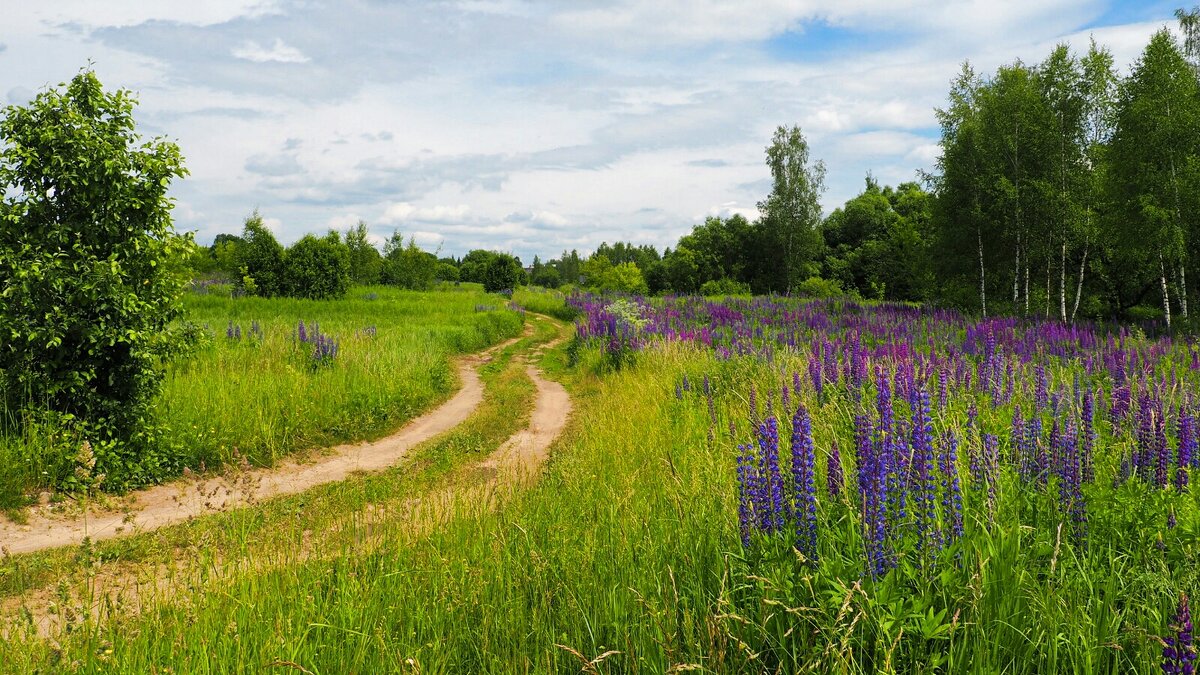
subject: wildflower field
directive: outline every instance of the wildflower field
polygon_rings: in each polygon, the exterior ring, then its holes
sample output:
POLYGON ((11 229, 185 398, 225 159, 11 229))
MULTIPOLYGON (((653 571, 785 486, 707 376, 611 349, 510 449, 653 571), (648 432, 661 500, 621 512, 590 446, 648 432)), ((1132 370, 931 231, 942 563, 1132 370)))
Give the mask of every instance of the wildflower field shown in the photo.
MULTIPOLYGON (((898 305, 788 299, 608 298, 576 295, 567 299, 577 316, 576 337, 540 359, 546 373, 565 382, 578 407, 537 483, 492 505, 456 501, 444 526, 416 534, 346 512, 334 556, 302 557, 300 535, 272 539, 269 566, 245 565, 135 616, 81 624, 55 647, 25 638, 0 646, 2 659, 19 664, 59 663, 87 672, 219 672, 298 666, 310 672, 568 672, 1069 673, 1194 672, 1189 602, 1197 590, 1196 393, 1200 355, 1187 340, 1145 337, 1137 330, 1014 319, 975 320, 950 312, 898 305)), ((517 292, 521 306, 547 305, 554 296, 517 292)), ((444 449, 439 463, 452 467, 466 455, 444 449)), ((336 521, 337 502, 321 508, 336 521)))

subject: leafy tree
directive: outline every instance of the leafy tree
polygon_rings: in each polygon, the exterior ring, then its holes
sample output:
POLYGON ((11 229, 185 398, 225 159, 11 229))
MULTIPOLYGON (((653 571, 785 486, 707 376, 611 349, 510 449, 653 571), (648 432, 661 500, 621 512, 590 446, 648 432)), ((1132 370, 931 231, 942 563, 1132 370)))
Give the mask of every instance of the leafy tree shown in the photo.
POLYGON ((186 280, 177 262, 192 248, 190 237, 174 235, 167 192, 172 179, 186 175, 178 146, 161 138, 145 140, 135 131, 133 94, 124 90, 106 92, 93 71, 83 71, 69 82, 42 93, 27 105, 6 107, 0 125, 0 387, 9 410, 41 409, 76 416, 94 447, 97 471, 107 473, 109 485, 121 487, 146 481, 158 456, 150 406, 161 387, 163 359, 181 346, 181 335, 171 325, 181 315, 180 292, 186 280))
POLYGON ((473 283, 483 283, 488 267, 497 254, 491 251, 476 249, 469 252, 463 259, 459 267, 460 271, 460 280, 473 283))
POLYGON ((431 288, 438 269, 439 262, 436 255, 425 252, 418 247, 414 238, 410 238, 407 245, 404 244, 403 238, 397 230, 385 244, 381 277, 382 283, 394 285, 413 290, 427 290, 431 288))
POLYGON ((229 281, 239 278, 241 249, 245 243, 243 239, 236 235, 222 233, 215 236, 213 244, 209 250, 209 254, 213 260, 213 272, 229 281))
POLYGON ((444 262, 438 262, 435 274, 435 278, 442 281, 451 282, 456 282, 460 281, 460 272, 458 267, 452 263, 444 262))
POLYGON ((1116 130, 1111 143, 1108 177, 1111 194, 1121 218, 1112 221, 1116 230, 1114 239, 1123 246, 1140 253, 1149 268, 1157 271, 1166 323, 1172 323, 1168 275, 1175 276, 1181 312, 1187 318, 1186 268, 1189 238, 1195 239, 1200 224, 1196 218, 1200 185, 1200 95, 1200 85, 1171 34, 1165 28, 1155 34, 1120 89, 1116 112, 1116 130))
POLYGON ((368 228, 365 221, 360 220, 355 226, 347 230, 345 237, 345 244, 348 249, 351 269, 351 277, 354 284, 370 285, 379 283, 382 271, 383 261, 379 251, 368 239, 368 228))
POLYGON ((822 243, 818 228, 821 221, 820 197, 824 189, 825 165, 819 160, 810 163, 809 147, 798 125, 790 128, 779 126, 776 131, 771 144, 766 148, 767 160, 773 179, 772 193, 758 206, 765 215, 763 223, 770 243, 772 267, 778 271, 771 284, 773 290, 790 293, 800 281, 816 272, 816 263, 822 243))
POLYGON ((330 231, 327 236, 320 238, 307 234, 287 249, 285 256, 285 271, 284 288, 288 296, 311 299, 334 299, 344 297, 351 284, 351 273, 350 250, 342 241, 336 231, 330 231))
POLYGON ((700 267, 697 256, 687 245, 680 245, 668 257, 664 259, 669 287, 676 292, 685 294, 697 292, 700 286, 700 267))
POLYGON ((257 209, 245 220, 242 238, 245 243, 238 248, 240 277, 236 282, 239 287, 249 293, 267 297, 286 295, 285 279, 284 249, 265 225, 257 209))
POLYGON ((555 267, 547 264, 538 264, 539 261, 535 258, 534 268, 529 279, 531 284, 545 288, 557 288, 561 283, 559 272, 555 267))
POLYGON ((988 316, 987 276, 988 264, 983 234, 986 223, 983 206, 985 185, 984 173, 985 153, 983 133, 979 119, 979 94, 984 83, 967 62, 951 84, 948 107, 936 111, 941 131, 941 155, 938 161, 938 174, 932 177, 937 195, 934 206, 935 224, 937 240, 935 246, 940 251, 941 295, 953 304, 964 307, 970 306, 970 294, 964 281, 972 277, 977 280, 978 306, 983 316, 988 316))
POLYGON ((511 290, 525 282, 525 271, 519 259, 509 254, 503 253, 494 253, 484 270, 482 283, 486 292, 498 292, 504 290, 511 290))

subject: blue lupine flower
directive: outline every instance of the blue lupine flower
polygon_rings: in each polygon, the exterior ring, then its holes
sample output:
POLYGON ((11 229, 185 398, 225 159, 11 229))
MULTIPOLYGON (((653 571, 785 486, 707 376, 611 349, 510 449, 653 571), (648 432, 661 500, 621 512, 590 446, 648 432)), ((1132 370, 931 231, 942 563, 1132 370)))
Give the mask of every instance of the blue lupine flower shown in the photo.
POLYGON ((801 403, 793 417, 791 442, 792 454, 793 492, 795 496, 796 532, 798 550, 810 560, 815 561, 817 554, 817 526, 815 468, 815 455, 811 431, 811 422, 806 407, 801 403))
POLYGON ((1170 634, 1164 638, 1162 672, 1168 675, 1190 675, 1194 673, 1197 654, 1193 639, 1193 628, 1187 594, 1181 592, 1177 611, 1169 628, 1170 634))

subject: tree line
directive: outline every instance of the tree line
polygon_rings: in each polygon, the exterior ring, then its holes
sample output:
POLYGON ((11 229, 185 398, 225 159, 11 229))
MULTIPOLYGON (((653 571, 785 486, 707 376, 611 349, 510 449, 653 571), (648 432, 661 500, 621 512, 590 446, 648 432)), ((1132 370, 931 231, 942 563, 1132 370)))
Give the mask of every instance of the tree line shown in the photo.
POLYGON ((241 235, 217 234, 211 246, 194 248, 188 263, 195 278, 230 282, 238 292, 266 297, 294 297, 314 299, 342 298, 353 284, 365 285, 384 284, 414 290, 428 290, 440 281, 481 283, 490 293, 512 288, 527 282, 527 275, 518 258, 510 254, 484 250, 473 250, 461 259, 439 257, 421 249, 411 236, 407 242, 397 230, 384 244, 382 252, 369 240, 367 224, 362 220, 342 234, 333 229, 321 238, 309 233, 288 247, 282 247, 256 210, 245 221, 241 235))
POLYGON ((985 77, 965 62, 951 83, 945 107, 938 110, 941 155, 934 170, 895 187, 882 185, 868 173, 862 192, 822 218, 825 164, 813 157, 800 127, 778 127, 765 152, 773 189, 758 205, 760 217, 710 217, 661 252, 649 244, 603 243, 588 256, 573 249, 545 262, 536 256, 528 270, 512 255, 476 249, 460 259, 428 253, 394 233, 381 254, 367 239, 363 222, 342 236, 306 237, 285 252, 252 216, 241 238, 221 234, 196 268, 222 269, 244 289, 265 294, 335 297, 350 283, 385 283, 425 289, 437 280, 481 282, 491 291, 526 283, 547 287, 575 286, 604 291, 650 293, 850 295, 864 298, 935 303, 981 314, 1039 314, 1070 322, 1080 318, 1189 320, 1189 304, 1198 301, 1196 287, 1187 283, 1187 270, 1200 247, 1200 7, 1177 13, 1184 39, 1181 43, 1165 28, 1155 33, 1126 77, 1118 75, 1111 52, 1093 41, 1082 56, 1059 44, 1041 63, 1012 62, 985 77), (319 263, 327 257, 342 256, 348 263, 319 263))
POLYGON ((574 250, 534 268, 533 283, 576 282, 608 290, 714 294, 736 292, 836 295, 935 303, 982 314, 1041 314, 1069 322, 1081 317, 1113 319, 1189 318, 1189 305, 1197 302, 1196 286, 1187 284, 1187 270, 1200 249, 1200 7, 1177 13, 1184 38, 1182 44, 1165 28, 1154 34, 1127 76, 1119 77, 1109 50, 1093 42, 1082 56, 1059 44, 1040 64, 1013 62, 984 77, 966 63, 951 84, 946 107, 938 110, 941 154, 935 170, 893 188, 867 175, 863 191, 822 219, 819 208, 825 166, 812 160, 800 129, 779 127, 766 153, 775 188, 759 206, 762 216, 752 222, 741 216, 709 218, 660 254, 652 247, 621 243, 602 246, 586 260, 574 250), (605 269, 631 265, 641 274, 610 275, 605 269))

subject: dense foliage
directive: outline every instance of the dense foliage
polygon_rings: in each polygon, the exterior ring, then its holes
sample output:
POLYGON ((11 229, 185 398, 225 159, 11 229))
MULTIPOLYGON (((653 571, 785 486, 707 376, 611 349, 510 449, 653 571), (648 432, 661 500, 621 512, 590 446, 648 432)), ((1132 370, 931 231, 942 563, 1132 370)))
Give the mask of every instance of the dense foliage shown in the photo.
POLYGON ((0 397, 8 413, 0 423, 32 424, 30 415, 52 411, 60 423, 77 431, 91 467, 117 485, 141 479, 152 459, 155 432, 148 412, 162 382, 162 359, 179 345, 180 336, 169 327, 180 314, 179 294, 185 280, 174 261, 191 247, 190 240, 174 234, 167 191, 172 179, 186 174, 177 145, 162 139, 143 140, 134 129, 134 99, 129 91, 105 92, 93 71, 83 71, 65 85, 44 91, 26 106, 9 106, 0 120, 0 308, 0 397))

